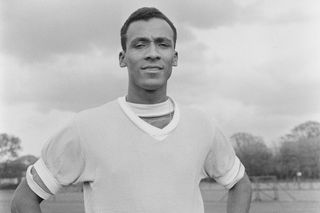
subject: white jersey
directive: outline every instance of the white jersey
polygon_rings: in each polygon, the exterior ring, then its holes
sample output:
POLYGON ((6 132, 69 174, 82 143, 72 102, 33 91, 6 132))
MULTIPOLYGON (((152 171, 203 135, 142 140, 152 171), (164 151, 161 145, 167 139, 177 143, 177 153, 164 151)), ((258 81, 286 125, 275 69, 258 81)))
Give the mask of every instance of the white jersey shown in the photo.
MULTIPOLYGON (((232 147, 228 141, 217 128, 212 126, 205 116, 195 110, 179 107, 174 101, 174 114, 170 123, 162 129, 152 126, 138 117, 131 109, 123 97, 99 107, 81 112, 74 118, 72 122, 52 137, 43 149, 41 157, 35 164, 34 168, 48 189, 54 194, 63 186, 81 182, 84 184, 84 200, 86 213, 111 213, 118 212, 127 213, 131 212, 140 213, 175 213, 179 212, 190 213, 204 213, 203 203, 199 186, 200 180, 206 177, 212 177, 219 183, 229 189, 244 176, 244 167, 236 156, 232 147)), ((48 198, 44 191, 38 188, 28 173, 27 178, 30 188, 43 198, 48 198)))

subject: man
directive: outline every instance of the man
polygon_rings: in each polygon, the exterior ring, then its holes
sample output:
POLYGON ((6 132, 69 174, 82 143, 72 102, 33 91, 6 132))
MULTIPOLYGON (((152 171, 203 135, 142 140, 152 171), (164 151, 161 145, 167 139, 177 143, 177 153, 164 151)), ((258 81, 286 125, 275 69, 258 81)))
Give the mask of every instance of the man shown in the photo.
POLYGON ((235 154, 230 144, 217 128, 212 126, 202 114, 196 111, 179 106, 172 98, 167 96, 167 83, 172 71, 172 67, 177 65, 178 55, 175 49, 177 35, 175 27, 169 19, 158 10, 154 8, 141 8, 134 12, 127 20, 121 30, 121 42, 123 51, 119 54, 119 61, 120 67, 127 67, 129 79, 127 95, 97 108, 86 110, 77 114, 70 124, 53 136, 43 148, 41 158, 33 165, 29 167, 26 176, 27 181, 23 181, 16 190, 12 203, 12 212, 40 212, 39 203, 57 192, 62 186, 83 182, 85 210, 88 213, 98 212, 109 213, 121 212, 128 213, 204 213, 203 204, 199 187, 200 180, 206 177, 213 178, 229 190, 227 212, 248 212, 251 198, 250 182, 241 163, 235 154))

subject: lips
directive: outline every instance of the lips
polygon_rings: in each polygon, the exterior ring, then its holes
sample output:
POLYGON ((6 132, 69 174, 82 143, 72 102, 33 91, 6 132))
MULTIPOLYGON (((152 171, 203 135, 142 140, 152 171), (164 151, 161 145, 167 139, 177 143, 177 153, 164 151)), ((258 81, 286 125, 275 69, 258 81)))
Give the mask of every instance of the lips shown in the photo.
POLYGON ((142 70, 161 70, 164 68, 162 66, 158 65, 148 65, 146 66, 142 66, 142 70))

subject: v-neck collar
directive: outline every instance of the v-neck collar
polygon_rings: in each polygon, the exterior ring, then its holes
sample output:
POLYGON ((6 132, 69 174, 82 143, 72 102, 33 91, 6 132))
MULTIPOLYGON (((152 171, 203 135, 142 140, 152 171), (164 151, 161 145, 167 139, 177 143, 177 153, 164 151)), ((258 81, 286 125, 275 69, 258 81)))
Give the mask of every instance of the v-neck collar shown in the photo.
POLYGON ((152 125, 142 119, 135 114, 126 101, 125 97, 118 97, 118 102, 120 106, 123 111, 134 124, 139 128, 151 136, 155 139, 160 141, 165 139, 169 134, 171 132, 176 128, 180 118, 180 112, 177 104, 171 97, 170 99, 172 102, 174 106, 174 112, 172 120, 163 128, 159 128, 152 125))

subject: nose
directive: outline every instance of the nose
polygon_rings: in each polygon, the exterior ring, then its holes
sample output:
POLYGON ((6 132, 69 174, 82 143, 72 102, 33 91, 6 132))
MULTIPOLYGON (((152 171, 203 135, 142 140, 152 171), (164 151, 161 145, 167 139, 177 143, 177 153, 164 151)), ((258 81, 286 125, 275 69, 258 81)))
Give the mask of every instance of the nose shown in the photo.
POLYGON ((149 60, 155 60, 160 59, 160 55, 156 45, 152 42, 147 50, 146 55, 146 59, 149 60))

